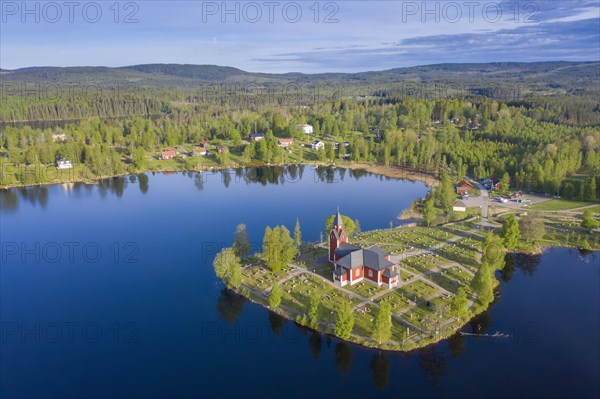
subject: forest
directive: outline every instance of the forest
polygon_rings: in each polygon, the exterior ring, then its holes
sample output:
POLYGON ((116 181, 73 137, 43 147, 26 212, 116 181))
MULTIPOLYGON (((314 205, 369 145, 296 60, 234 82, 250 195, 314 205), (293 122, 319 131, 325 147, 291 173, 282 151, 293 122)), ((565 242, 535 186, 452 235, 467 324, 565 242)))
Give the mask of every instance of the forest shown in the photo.
POLYGON ((600 199, 600 103, 595 96, 568 94, 504 99, 472 94, 429 99, 418 95, 411 97, 397 91, 399 82, 385 84, 361 85, 293 86, 305 90, 290 92, 288 86, 229 86, 211 82, 200 89, 182 88, 126 90, 117 85, 103 91, 72 91, 50 101, 51 93, 38 91, 26 96, 4 93, 0 111, 2 121, 0 150, 4 164, 30 166, 38 164, 51 165, 59 158, 69 158, 75 165, 82 164, 101 175, 141 171, 147 167, 146 157, 155 157, 163 148, 181 145, 193 145, 205 140, 214 145, 225 144, 242 165, 285 164, 291 160, 332 162, 337 159, 352 162, 452 171, 457 179, 466 175, 474 178, 510 176, 511 187, 584 200, 600 199), (325 148, 310 159, 304 146, 296 145, 287 150, 277 146, 277 138, 291 137, 302 141, 304 135, 294 127, 305 122, 314 126, 314 137, 325 141, 325 148), (266 133, 266 139, 248 143, 248 135, 259 132, 266 133))

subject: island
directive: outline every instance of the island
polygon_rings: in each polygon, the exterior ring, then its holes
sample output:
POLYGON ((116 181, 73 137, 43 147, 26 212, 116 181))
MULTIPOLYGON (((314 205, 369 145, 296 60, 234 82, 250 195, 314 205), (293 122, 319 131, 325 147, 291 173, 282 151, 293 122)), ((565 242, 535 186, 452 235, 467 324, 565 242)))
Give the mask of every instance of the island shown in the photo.
POLYGON ((325 222, 330 231, 325 243, 302 244, 299 221, 292 235, 284 225, 266 229, 261 253, 248 257, 249 245, 244 225, 237 226, 234 245, 221 251, 215 258, 214 265, 217 276, 233 291, 299 324, 353 343, 386 350, 407 351, 437 342, 454 334, 474 316, 486 310, 495 297, 494 290, 499 283, 494 273, 504 267, 506 248, 516 231, 510 226, 499 235, 481 226, 481 216, 474 215, 462 220, 434 227, 408 225, 387 229, 355 233, 355 225, 351 218, 342 215, 339 210, 325 222))

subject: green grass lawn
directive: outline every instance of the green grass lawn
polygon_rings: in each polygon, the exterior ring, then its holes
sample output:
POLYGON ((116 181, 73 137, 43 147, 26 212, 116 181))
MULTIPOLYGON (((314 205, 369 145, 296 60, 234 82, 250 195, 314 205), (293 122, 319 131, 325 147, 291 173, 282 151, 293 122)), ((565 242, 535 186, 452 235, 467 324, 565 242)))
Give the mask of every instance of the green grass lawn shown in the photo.
POLYGON ((552 199, 552 200, 536 204, 529 207, 529 209, 547 211, 568 210, 595 204, 594 202, 580 201, 576 201, 561 199, 552 199))
POLYGON ((415 304, 405 296, 404 297, 403 293, 397 290, 392 290, 387 294, 375 300, 375 303, 380 304, 384 302, 389 302, 392 308, 392 312, 395 313, 399 312, 415 304))
POLYGON ((362 296, 366 298, 370 298, 382 292, 387 290, 388 288, 384 286, 378 287, 375 285, 364 281, 360 281, 362 282, 357 283, 352 286, 346 286, 345 288, 362 296))
POLYGON ((432 285, 426 283, 420 280, 415 281, 401 287, 396 290, 400 295, 407 298, 412 301, 417 303, 426 299, 430 297, 439 291, 439 289, 432 285))

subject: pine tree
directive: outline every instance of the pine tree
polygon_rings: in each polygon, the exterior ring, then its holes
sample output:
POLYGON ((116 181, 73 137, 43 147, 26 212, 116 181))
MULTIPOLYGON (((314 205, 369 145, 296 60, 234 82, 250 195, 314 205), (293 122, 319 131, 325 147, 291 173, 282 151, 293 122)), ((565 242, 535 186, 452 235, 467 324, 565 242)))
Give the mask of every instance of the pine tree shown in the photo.
POLYGON ((277 308, 280 304, 281 303, 282 291, 280 286, 278 282, 276 281, 273 285, 269 295, 269 306, 272 308, 277 308))
POLYGON ((514 249, 517 245, 520 238, 520 231, 518 222, 514 214, 511 214, 507 219, 504 224, 502 230, 502 234, 503 242, 505 247, 510 249, 514 249))
POLYGON ((434 193, 432 193, 427 199, 424 204, 423 207, 422 211, 424 219, 428 227, 429 227, 436 217, 436 211, 434 205, 434 193))
POLYGON ((339 337, 343 339, 348 339, 352 331, 354 324, 354 316, 350 304, 347 300, 343 300, 337 312, 337 316, 335 326, 335 334, 339 337))
POLYGON ((452 300, 451 305, 451 312, 452 316, 456 317, 461 320, 466 318, 468 307, 469 301, 465 289, 461 287, 458 289, 456 294, 452 300))
POLYGON ((391 305, 387 302, 383 302, 380 306, 375 321, 373 325, 372 334, 373 338, 380 344, 388 340, 391 336, 392 321, 391 316, 391 305))
POLYGON ((308 315, 310 319, 310 327, 314 329, 316 329, 318 325, 318 320, 320 312, 320 307, 321 301, 320 297, 315 294, 312 295, 309 307, 308 315))
POLYGON ((297 248, 299 248, 300 247, 302 242, 301 237, 301 232, 299 220, 297 219, 294 231, 294 241, 297 248))
POLYGON ((487 306, 493 299, 493 283, 494 277, 493 270, 491 266, 488 262, 484 260, 475 274, 471 282, 471 286, 477 294, 477 302, 482 306, 487 306))
POLYGON ((454 204, 456 198, 453 189, 451 181, 449 175, 444 171, 442 174, 438 191, 437 189, 438 202, 440 206, 443 210, 447 212, 451 210, 454 204))

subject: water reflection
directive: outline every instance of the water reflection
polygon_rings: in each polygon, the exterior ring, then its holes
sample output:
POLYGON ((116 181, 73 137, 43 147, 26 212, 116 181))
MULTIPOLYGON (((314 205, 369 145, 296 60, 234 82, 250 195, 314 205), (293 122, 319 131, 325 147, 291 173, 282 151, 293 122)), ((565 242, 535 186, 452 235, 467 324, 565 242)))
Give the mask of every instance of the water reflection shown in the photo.
POLYGON ((140 191, 145 194, 146 193, 148 192, 149 184, 149 179, 147 175, 145 174, 141 174, 137 175, 137 179, 138 177, 140 191))
POLYGON ((281 336, 283 328, 287 320, 283 317, 276 313, 269 310, 268 315, 268 320, 273 333, 273 335, 278 337, 281 336))
POLYGON ((221 290, 221 291, 217 300, 216 310, 220 317, 226 322, 230 324, 235 324, 239 319, 241 315, 243 310, 243 306, 246 300, 243 296, 237 294, 225 288, 221 290))
POLYGON ((522 254, 515 254, 515 266, 519 269, 525 274, 529 276, 533 276, 539 265, 543 254, 528 255, 522 254))
POLYGON ((49 195, 48 187, 44 186, 34 186, 32 187, 23 187, 12 189, 0 189, 0 210, 4 212, 14 212, 18 209, 20 201, 23 201, 33 206, 39 205, 42 209, 47 207, 49 195))
POLYGON ((461 333, 457 333, 453 335, 448 339, 449 351, 453 358, 456 359, 460 358, 461 354, 463 353, 465 341, 464 337, 461 333))
POLYGON ((438 350, 434 345, 421 349, 419 353, 420 368, 429 376, 431 385, 436 386, 441 380, 441 378, 447 370, 448 364, 445 352, 438 350))
POLYGON ((505 259, 505 265, 500 271, 500 277, 503 282, 508 283, 512 278, 514 273, 515 267, 515 259, 514 254, 506 254, 505 259))
POLYGON ((353 354, 352 349, 350 345, 344 342, 338 342, 335 347, 335 358, 337 366, 339 371, 342 376, 346 376, 349 372, 351 368, 353 359, 353 354))
MULTIPOLYGON (((196 172, 192 171, 178 172, 161 172, 165 174, 174 174, 179 173, 191 179, 198 190, 203 190, 205 184, 209 179, 214 180, 218 179, 227 189, 233 183, 259 184, 264 186, 272 184, 279 185, 289 184, 298 182, 305 177, 306 169, 310 168, 315 183, 337 183, 343 181, 346 175, 350 176, 357 180, 366 176, 375 176, 371 173, 363 170, 343 169, 330 166, 324 167, 316 167, 301 165, 291 165, 287 166, 281 166, 241 168, 228 170, 196 172)), ((149 178, 146 173, 100 179, 94 184, 75 182, 60 184, 64 189, 77 196, 83 191, 91 191, 95 187, 102 198, 111 195, 122 197, 129 186, 137 185, 142 193, 147 193, 149 189, 149 178)), ((13 212, 18 209, 20 201, 25 201, 45 207, 48 200, 48 186, 31 187, 0 190, 0 210, 6 212, 13 212)), ((383 180, 391 180, 391 177, 377 176, 383 180)))
POLYGON ((8 189, 0 189, 0 209, 4 212, 16 212, 18 208, 18 199, 16 190, 8 189))
POLYGON ((373 378, 374 384, 377 390, 383 390, 387 388, 389 384, 389 376, 391 364, 389 360, 387 355, 383 352, 379 352, 375 354, 371 362, 371 367, 373 378))
POLYGON ((322 338, 321 334, 313 330, 309 339, 309 343, 312 357, 316 360, 319 359, 321 353, 322 345, 322 338))

